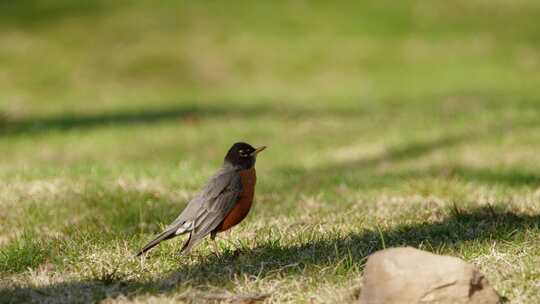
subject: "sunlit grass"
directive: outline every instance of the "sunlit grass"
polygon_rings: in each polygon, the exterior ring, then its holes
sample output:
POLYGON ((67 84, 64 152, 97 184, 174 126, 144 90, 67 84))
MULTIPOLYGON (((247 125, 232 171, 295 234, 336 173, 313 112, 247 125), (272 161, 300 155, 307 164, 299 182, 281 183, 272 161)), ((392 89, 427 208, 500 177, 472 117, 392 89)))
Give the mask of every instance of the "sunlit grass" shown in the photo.
POLYGON ((516 304, 540 301, 538 290, 539 273, 540 155, 540 86, 536 1, 495 2, 463 1, 448 3, 405 2, 273 3, 136 2, 90 3, 31 1, 32 5, 0 3, 0 209, 0 302, 56 301, 61 302, 167 302, 219 296, 268 295, 266 302, 349 302, 361 292, 360 276, 368 255, 387 246, 410 246, 462 258, 477 265, 500 293, 516 304), (173 219, 220 164, 229 145, 240 140, 270 147, 258 159, 257 203, 245 222, 218 240, 219 254, 205 241, 189 256, 177 256, 182 240, 166 242, 150 252, 147 259, 132 259, 132 254, 173 219))

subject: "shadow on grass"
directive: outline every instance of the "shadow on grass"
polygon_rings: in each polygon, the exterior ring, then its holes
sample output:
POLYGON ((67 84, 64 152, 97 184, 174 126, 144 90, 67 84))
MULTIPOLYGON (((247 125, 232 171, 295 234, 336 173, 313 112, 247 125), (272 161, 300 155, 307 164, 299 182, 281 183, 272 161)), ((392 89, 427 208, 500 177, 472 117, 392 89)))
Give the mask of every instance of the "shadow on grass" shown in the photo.
POLYGON ((67 0, 45 1, 32 0, 18 1, 0 0, 0 25, 9 26, 26 29, 39 29, 46 26, 60 22, 65 19, 87 17, 93 17, 101 15, 115 8, 119 5, 102 1, 79 1, 67 0))
MULTIPOLYGON (((277 118, 319 118, 326 117, 349 118, 362 118, 369 119, 372 114, 383 114, 388 118, 409 114, 418 115, 418 119, 438 117, 443 125, 449 115, 441 104, 437 103, 430 104, 420 103, 400 97, 399 101, 391 99, 385 100, 377 104, 365 103, 359 103, 355 105, 345 105, 341 107, 331 106, 315 106, 308 102, 303 105, 291 105, 283 101, 261 100, 251 104, 234 104, 229 100, 217 100, 207 105, 200 105, 195 103, 164 107, 149 106, 144 108, 105 113, 89 114, 65 114, 47 117, 29 117, 17 120, 10 119, 9 115, 0 113, 0 136, 23 134, 39 134, 54 131, 66 131, 74 129, 87 129, 113 125, 131 125, 155 123, 166 121, 177 121, 181 123, 195 123, 201 119, 217 117, 246 118, 264 116, 271 116, 277 118)), ((438 146, 442 147, 455 145, 467 140, 473 140, 488 135, 493 137, 515 130, 539 126, 538 120, 529 120, 511 121, 499 121, 493 122, 494 127, 489 130, 482 130, 472 129, 465 133, 452 135, 432 141, 418 141, 388 152, 393 158, 405 158, 427 152, 438 146)), ((520 110, 531 112, 538 112, 536 100, 527 100, 513 105, 512 109, 516 109, 518 105, 520 110)), ((490 99, 491 95, 484 92, 475 92, 464 95, 480 96, 479 99, 490 99)), ((448 98, 447 94, 426 97, 427 100, 437 100, 448 98)), ((386 159, 366 159, 362 162, 375 164, 386 159)), ((506 103, 501 102, 496 108, 500 111, 504 111, 506 103)), ((451 115, 462 115, 467 112, 459 112, 451 115)), ((383 126, 374 126, 379 128, 383 126)))
POLYGON ((379 231, 375 229, 352 234, 315 238, 298 245, 282 245, 278 239, 272 239, 254 248, 243 246, 234 250, 224 251, 221 256, 211 255, 198 258, 194 264, 182 266, 176 271, 156 281, 126 281, 113 273, 98 280, 68 282, 39 287, 25 287, 5 288, 0 290, 0 301, 7 303, 55 300, 74 300, 82 302, 100 301, 106 298, 114 298, 120 296, 130 297, 142 294, 158 294, 174 292, 179 286, 203 290, 211 286, 225 287, 231 286, 236 278, 280 278, 319 274, 320 269, 330 269, 332 275, 345 274, 362 269, 368 256, 372 253, 383 248, 384 243, 386 247, 405 246, 419 247, 436 252, 442 252, 462 246, 483 245, 495 241, 517 241, 524 240, 523 231, 540 231, 540 216, 515 213, 490 207, 467 210, 451 209, 448 217, 440 222, 418 223, 393 227, 379 231))
POLYGON ((444 136, 414 141, 392 147, 376 155, 368 157, 362 157, 342 162, 328 163, 313 168, 297 167, 286 167, 278 169, 279 178, 276 180, 283 180, 282 189, 288 189, 292 187, 298 192, 309 192, 309 189, 330 189, 345 184, 356 189, 373 188, 395 185, 408 179, 431 178, 458 179, 492 185, 500 184, 513 187, 526 186, 540 186, 540 175, 535 172, 516 168, 474 168, 453 164, 432 166, 420 169, 400 169, 392 172, 380 171, 379 167, 389 164, 415 160, 416 161, 433 153, 450 149, 472 142, 476 143, 483 140, 497 140, 509 133, 520 132, 537 128, 540 124, 537 120, 524 120, 517 123, 502 123, 486 130, 467 130, 467 132, 446 134, 444 136))
POLYGON ((31 118, 19 120, 11 120, 6 115, 0 121, 0 135, 34 134, 45 133, 52 131, 67 131, 73 129, 84 129, 115 125, 131 125, 155 123, 176 120, 181 123, 195 123, 200 119, 215 117, 248 118, 269 115, 288 118, 335 116, 343 117, 348 116, 358 116, 365 112, 361 109, 316 109, 305 107, 275 106, 269 105, 236 106, 232 105, 222 105, 202 106, 192 105, 163 108, 155 108, 90 115, 75 114, 71 115, 67 114, 55 117, 31 118))

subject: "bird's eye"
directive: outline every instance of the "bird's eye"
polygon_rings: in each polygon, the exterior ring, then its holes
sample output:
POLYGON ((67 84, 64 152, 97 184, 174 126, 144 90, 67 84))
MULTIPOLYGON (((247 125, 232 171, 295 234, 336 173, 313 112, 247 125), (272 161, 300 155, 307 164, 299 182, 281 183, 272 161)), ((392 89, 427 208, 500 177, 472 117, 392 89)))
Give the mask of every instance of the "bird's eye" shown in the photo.
POLYGON ((247 155, 247 154, 244 150, 240 150, 238 151, 240 156, 242 157, 246 157, 247 155))

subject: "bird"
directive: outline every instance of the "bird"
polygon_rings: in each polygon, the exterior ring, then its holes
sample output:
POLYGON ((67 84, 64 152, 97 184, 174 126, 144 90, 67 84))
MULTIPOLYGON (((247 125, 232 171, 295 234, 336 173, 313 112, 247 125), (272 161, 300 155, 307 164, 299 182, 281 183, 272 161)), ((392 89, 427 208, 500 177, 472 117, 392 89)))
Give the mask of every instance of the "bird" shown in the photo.
POLYGON ((209 235, 214 242, 217 233, 228 230, 241 222, 248 214, 252 206, 255 192, 256 176, 255 164, 258 153, 266 149, 266 145, 256 148, 245 142, 238 142, 233 144, 226 154, 222 167, 212 176, 200 192, 193 197, 178 217, 158 235, 141 249, 135 256, 140 256, 160 243, 180 235, 189 234, 188 238, 179 252, 188 254, 193 246, 209 235))

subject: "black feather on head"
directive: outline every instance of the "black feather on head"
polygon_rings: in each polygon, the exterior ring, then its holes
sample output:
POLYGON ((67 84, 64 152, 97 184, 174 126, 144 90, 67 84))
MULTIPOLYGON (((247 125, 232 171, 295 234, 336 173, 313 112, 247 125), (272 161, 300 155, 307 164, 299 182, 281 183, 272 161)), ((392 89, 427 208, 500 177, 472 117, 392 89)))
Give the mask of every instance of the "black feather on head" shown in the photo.
POLYGON ((238 142, 233 144, 225 157, 225 163, 231 164, 231 165, 239 167, 243 169, 247 169, 251 168, 255 165, 256 157, 256 153, 257 149, 246 143, 242 142, 238 142))

